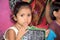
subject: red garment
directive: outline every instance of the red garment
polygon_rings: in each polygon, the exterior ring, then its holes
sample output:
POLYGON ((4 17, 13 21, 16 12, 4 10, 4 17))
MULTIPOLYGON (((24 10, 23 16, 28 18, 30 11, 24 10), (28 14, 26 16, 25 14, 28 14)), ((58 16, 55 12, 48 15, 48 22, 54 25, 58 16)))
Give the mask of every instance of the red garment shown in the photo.
MULTIPOLYGON (((48 25, 46 25, 46 19, 47 18, 43 17, 41 22, 42 23, 38 25, 35 27, 41 28, 48 29, 48 25)), ((33 9, 35 6, 35 4, 36 0, 35 0, 30 4, 32 7, 33 9)), ((36 22, 32 22, 33 25, 36 25, 36 22)))
POLYGON ((33 9, 35 6, 35 0, 30 4, 33 9))
POLYGON ((47 18, 43 17, 41 22, 42 23, 38 25, 35 27, 46 29, 48 29, 48 25, 46 25, 46 19, 47 18))

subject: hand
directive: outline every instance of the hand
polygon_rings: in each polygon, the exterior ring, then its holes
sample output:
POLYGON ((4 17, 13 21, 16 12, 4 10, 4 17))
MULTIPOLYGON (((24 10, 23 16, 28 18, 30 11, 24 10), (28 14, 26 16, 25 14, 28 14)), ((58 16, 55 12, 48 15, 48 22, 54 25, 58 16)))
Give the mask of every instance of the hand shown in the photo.
POLYGON ((50 31, 49 29, 47 30, 46 31, 46 36, 47 38, 50 31))
POLYGON ((27 24, 23 24, 25 25, 23 26, 19 29, 20 38, 22 38, 23 37, 25 33, 27 33, 28 30, 26 29, 28 28, 27 24))
POLYGON ((48 11, 49 13, 50 9, 50 4, 49 2, 46 6, 46 11, 48 11))
POLYGON ((17 23, 16 25, 15 23, 16 28, 18 29, 18 33, 16 39, 17 40, 23 40, 21 39, 28 30, 25 30, 29 27, 28 26, 27 24, 21 25, 17 23))

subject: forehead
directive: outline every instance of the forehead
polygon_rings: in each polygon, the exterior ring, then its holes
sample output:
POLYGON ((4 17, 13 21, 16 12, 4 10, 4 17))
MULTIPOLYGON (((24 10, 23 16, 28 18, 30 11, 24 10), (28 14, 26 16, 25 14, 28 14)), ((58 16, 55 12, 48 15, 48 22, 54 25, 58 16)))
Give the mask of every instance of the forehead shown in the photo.
POLYGON ((19 9, 19 11, 24 11, 22 12, 30 11, 31 13, 31 9, 29 8, 21 8, 23 9, 19 9))
POLYGON ((58 12, 59 12, 60 15, 60 8, 58 12))
POLYGON ((60 12, 60 9, 59 10, 60 12))
POLYGON ((26 13, 31 13, 32 12, 30 8, 26 7, 23 7, 19 9, 18 13, 21 13, 19 14, 23 13, 28 14, 26 13))
POLYGON ((31 11, 31 7, 27 6, 21 6, 19 9, 19 10, 24 9, 30 9, 31 11))

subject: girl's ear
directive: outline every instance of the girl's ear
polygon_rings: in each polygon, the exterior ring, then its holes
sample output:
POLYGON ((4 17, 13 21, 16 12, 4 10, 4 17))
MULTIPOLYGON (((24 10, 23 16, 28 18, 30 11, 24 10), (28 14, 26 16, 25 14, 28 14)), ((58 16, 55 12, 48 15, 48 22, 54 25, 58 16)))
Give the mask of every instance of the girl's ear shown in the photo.
POLYGON ((55 11, 54 10, 53 14, 56 18, 57 16, 57 12, 55 11))
POLYGON ((17 19, 15 15, 13 15, 13 18, 16 22, 17 20, 17 19))

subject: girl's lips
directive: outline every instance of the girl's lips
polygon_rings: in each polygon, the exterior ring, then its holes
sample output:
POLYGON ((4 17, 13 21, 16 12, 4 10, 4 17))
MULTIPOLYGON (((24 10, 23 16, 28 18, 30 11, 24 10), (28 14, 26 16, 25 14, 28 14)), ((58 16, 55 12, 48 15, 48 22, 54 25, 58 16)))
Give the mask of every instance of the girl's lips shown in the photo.
POLYGON ((28 25, 27 21, 26 23, 25 21, 24 25, 28 25))
POLYGON ((23 23, 26 25, 28 25, 28 23, 23 23))

